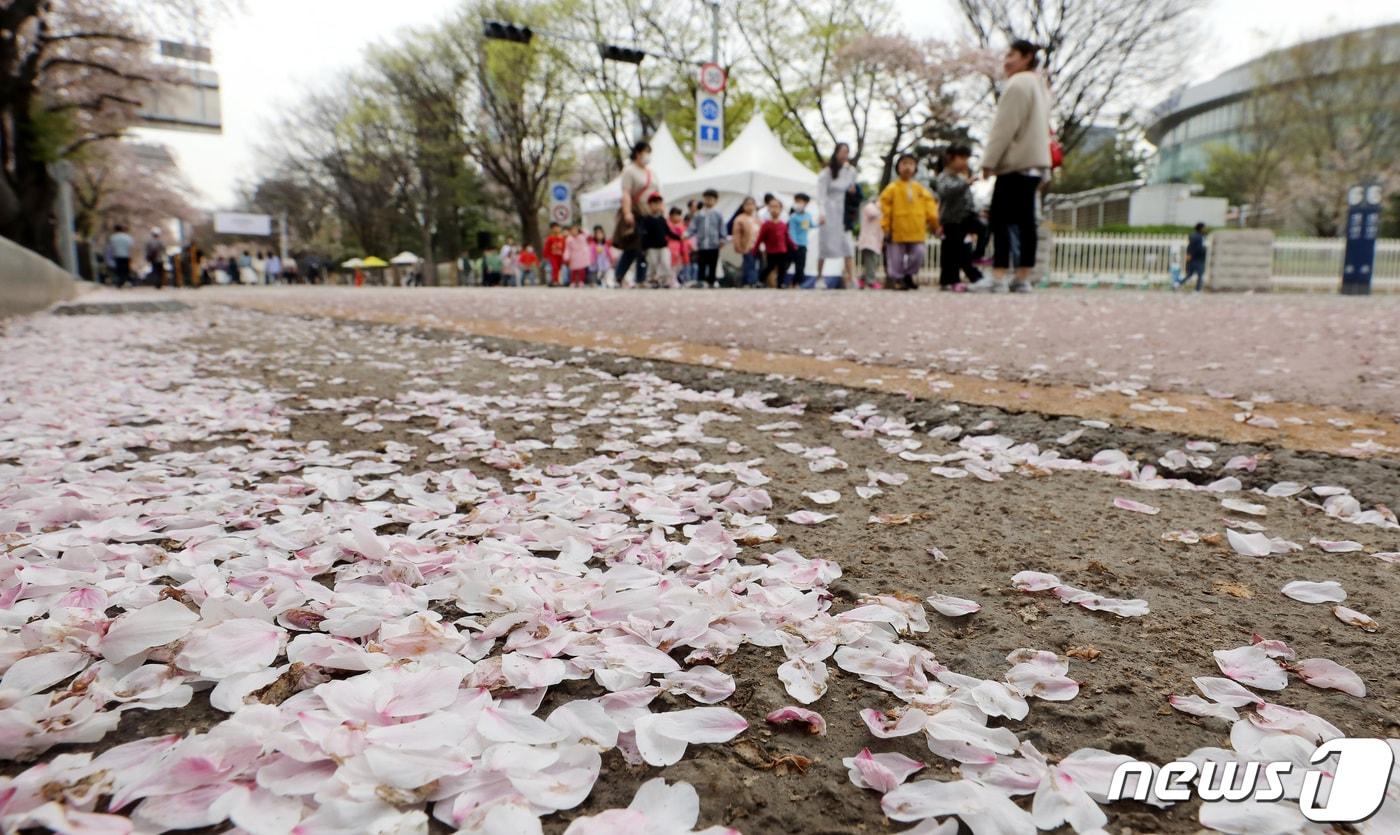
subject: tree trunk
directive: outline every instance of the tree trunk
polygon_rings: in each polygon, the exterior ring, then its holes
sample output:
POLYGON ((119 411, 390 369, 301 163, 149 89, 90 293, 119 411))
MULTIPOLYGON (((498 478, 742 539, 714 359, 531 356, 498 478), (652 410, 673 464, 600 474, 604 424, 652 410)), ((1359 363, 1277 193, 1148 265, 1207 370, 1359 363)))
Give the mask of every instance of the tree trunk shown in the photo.
POLYGON ((420 230, 424 262, 424 283, 429 286, 439 286, 437 260, 435 255, 430 223, 420 224, 420 230))
POLYGON ((536 254, 543 252, 539 214, 539 206, 532 189, 528 191, 517 189, 514 195, 517 210, 520 220, 522 245, 527 244, 534 246, 536 254))

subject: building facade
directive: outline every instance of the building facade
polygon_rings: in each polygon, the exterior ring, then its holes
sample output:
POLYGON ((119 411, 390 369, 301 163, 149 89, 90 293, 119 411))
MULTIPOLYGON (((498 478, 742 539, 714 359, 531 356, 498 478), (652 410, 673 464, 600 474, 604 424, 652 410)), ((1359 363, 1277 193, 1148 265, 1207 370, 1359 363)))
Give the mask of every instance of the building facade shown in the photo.
POLYGON ((1252 129, 1249 99, 1267 88, 1299 82, 1302 63, 1313 78, 1328 76, 1342 77, 1361 62, 1372 62, 1378 54, 1386 65, 1400 68, 1400 23, 1340 34, 1275 51, 1234 68, 1204 83, 1179 88, 1151 110, 1146 122, 1146 139, 1158 148, 1148 179, 1154 183, 1186 183, 1206 167, 1211 146, 1225 143, 1246 150, 1252 129), (1304 62, 1285 58, 1290 50, 1306 50, 1311 60, 1304 62))

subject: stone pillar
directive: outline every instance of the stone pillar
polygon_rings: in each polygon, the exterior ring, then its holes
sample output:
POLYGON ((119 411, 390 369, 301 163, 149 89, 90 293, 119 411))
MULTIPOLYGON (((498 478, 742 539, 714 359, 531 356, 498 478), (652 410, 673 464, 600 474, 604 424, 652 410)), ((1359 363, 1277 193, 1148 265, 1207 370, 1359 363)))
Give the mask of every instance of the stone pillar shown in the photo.
POLYGON ((1206 287, 1213 291, 1269 291, 1271 287, 1274 234, 1271 230, 1239 229, 1221 229, 1210 236, 1206 287))

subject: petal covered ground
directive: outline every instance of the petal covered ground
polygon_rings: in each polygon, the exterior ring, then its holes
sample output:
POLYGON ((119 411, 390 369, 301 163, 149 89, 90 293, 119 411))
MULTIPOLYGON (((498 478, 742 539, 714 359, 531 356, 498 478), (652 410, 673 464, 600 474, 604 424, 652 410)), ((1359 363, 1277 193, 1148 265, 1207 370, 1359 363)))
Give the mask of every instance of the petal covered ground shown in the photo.
MULTIPOLYGON (((1394 735, 1393 616, 1400 546, 1390 462, 1333 459, 937 402, 857 395, 828 386, 447 334, 204 307, 180 313, 34 318, 6 325, 0 422, 0 755, 11 761, 0 787, 3 826, 114 833, 231 825, 246 832, 826 832, 949 831, 955 816, 975 832, 1091 831, 1106 824, 1155 831, 1245 831, 1269 814, 1287 831, 1308 830, 1294 804, 1241 812, 1227 804, 1106 802, 1107 778, 1126 759, 1304 757, 1320 739, 1394 735)), ((1400 803, 1366 825, 1392 832, 1400 803)))

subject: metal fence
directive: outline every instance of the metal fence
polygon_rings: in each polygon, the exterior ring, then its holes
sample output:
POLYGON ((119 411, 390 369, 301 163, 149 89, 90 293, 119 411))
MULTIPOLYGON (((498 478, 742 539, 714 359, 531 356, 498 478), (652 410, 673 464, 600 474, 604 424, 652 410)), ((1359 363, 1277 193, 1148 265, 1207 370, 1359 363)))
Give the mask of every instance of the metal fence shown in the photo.
MULTIPOLYGON (((1042 257, 1039 280, 1042 285, 1059 286, 1154 288, 1170 286, 1173 255, 1180 260, 1184 252, 1185 236, 1082 233, 1055 234, 1042 242, 1049 258, 1042 257)), ((1340 284, 1345 244, 1344 239, 1300 238, 1276 238, 1273 249, 1273 285, 1280 289, 1334 293, 1340 284)), ((1400 292, 1400 239, 1378 240, 1372 285, 1375 292, 1400 292)), ((929 247, 922 279, 927 283, 937 283, 940 243, 934 239, 929 247)))

